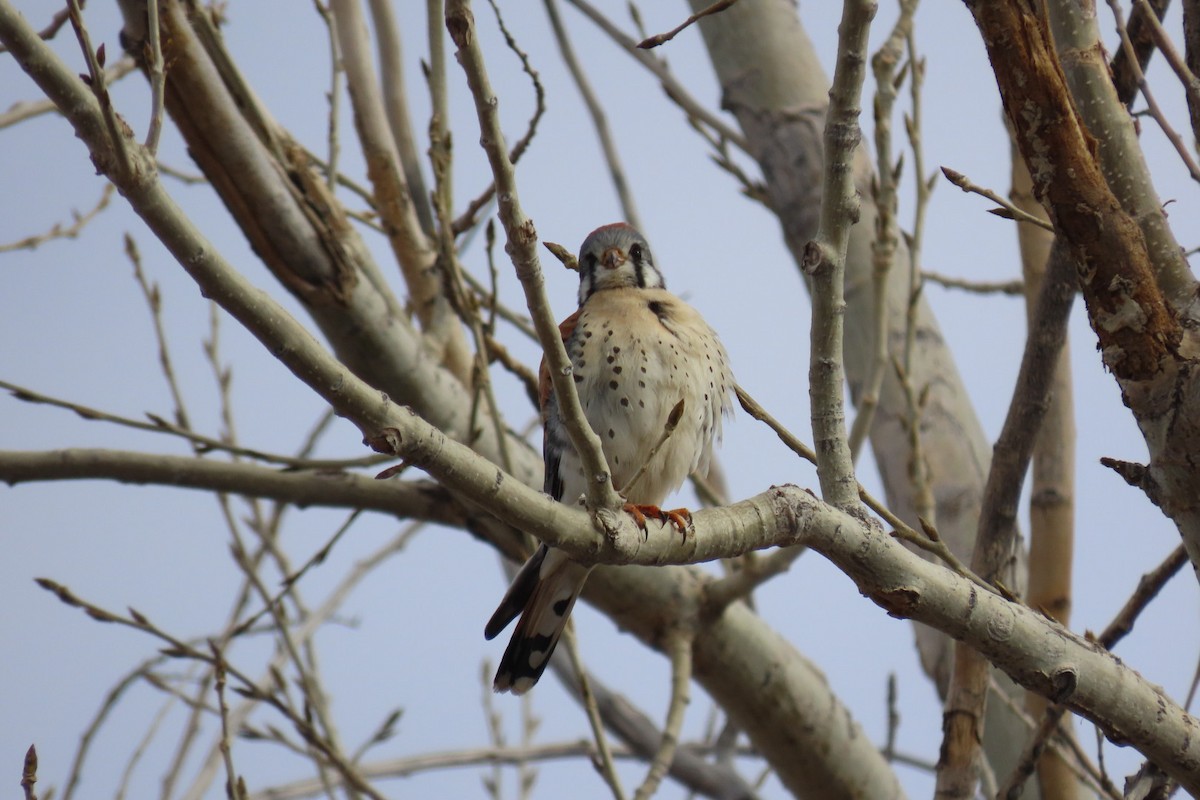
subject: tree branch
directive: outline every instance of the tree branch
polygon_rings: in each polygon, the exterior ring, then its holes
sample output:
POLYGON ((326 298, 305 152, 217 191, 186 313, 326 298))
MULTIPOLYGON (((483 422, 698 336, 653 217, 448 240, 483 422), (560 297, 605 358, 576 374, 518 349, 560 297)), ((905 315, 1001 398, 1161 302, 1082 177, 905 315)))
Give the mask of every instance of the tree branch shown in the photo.
POLYGON ((465 515, 455 502, 435 486, 407 481, 381 481, 361 475, 342 472, 284 471, 249 463, 112 450, 69 449, 44 451, 0 451, 0 480, 9 485, 34 482, 94 479, 109 480, 125 484, 171 486, 268 498, 302 507, 321 506, 375 510, 397 516, 459 526, 465 522, 465 515))
POLYGON ((457 57, 463 69, 475 103, 481 134, 481 143, 487 154, 496 184, 500 215, 507 237, 506 251, 512 259, 542 346, 557 402, 573 446, 579 454, 588 478, 587 505, 594 513, 602 514, 605 529, 614 525, 611 512, 623 504, 613 486, 599 438, 587 422, 580 404, 567 354, 547 297, 536 245, 537 235, 532 222, 520 206, 513 167, 507 151, 497 112, 498 100, 492 91, 467 0, 450 0, 446 7, 446 23, 458 51, 457 57))
POLYGON ((860 98, 865 75, 867 37, 877 6, 872 0, 845 3, 839 30, 838 54, 824 133, 825 151, 822 200, 818 232, 805 251, 802 270, 812 276, 813 311, 811 325, 809 387, 814 443, 822 495, 828 503, 845 508, 857 507, 859 502, 852 455, 847 439, 843 398, 844 393, 843 342, 845 268, 850 226, 859 219, 860 210, 853 179, 852 160, 862 138, 858 123, 860 98))

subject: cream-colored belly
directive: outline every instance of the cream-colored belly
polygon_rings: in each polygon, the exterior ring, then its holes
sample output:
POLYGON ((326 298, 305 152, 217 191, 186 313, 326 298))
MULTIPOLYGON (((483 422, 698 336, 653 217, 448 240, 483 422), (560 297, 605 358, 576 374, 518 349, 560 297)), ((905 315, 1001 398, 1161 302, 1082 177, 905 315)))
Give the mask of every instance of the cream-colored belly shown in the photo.
MULTIPOLYGON (((723 350, 712 331, 693 309, 663 290, 628 290, 600 292, 589 301, 571 338, 570 355, 585 416, 601 440, 616 488, 632 503, 660 505, 694 470, 706 464, 732 384, 723 350), (677 426, 651 459, 655 447, 662 438, 673 409, 682 400, 684 407, 677 426)), ((569 447, 562 460, 563 500, 570 503, 584 491, 584 476, 577 456, 569 447)))

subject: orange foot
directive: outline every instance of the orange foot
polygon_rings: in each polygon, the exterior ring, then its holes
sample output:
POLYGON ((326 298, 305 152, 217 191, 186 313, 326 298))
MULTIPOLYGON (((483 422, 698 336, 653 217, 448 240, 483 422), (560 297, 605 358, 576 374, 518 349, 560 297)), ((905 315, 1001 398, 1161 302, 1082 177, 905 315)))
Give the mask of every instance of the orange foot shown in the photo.
POLYGON ((681 508, 670 510, 664 510, 655 505, 624 504, 623 510, 630 514, 640 529, 646 534, 646 522, 648 518, 654 518, 664 523, 671 522, 686 540, 688 532, 694 528, 690 511, 685 508, 681 508))

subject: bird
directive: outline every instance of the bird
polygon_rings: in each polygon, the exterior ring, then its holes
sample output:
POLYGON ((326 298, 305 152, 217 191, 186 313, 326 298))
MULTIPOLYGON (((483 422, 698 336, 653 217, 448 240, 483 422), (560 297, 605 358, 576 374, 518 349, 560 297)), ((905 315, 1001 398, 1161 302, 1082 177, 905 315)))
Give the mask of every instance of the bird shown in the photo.
MULTIPOLYGON (((720 439, 722 418, 732 411, 733 378, 725 348, 698 311, 667 290, 645 237, 629 224, 620 222, 596 228, 582 243, 578 257, 578 309, 559 325, 585 418, 600 440, 613 485, 627 502, 624 508, 644 531, 648 516, 673 524, 685 537, 692 522, 687 508, 663 511, 660 507, 693 471, 707 471, 714 439, 720 439)), ((535 685, 545 668, 592 568, 543 543, 520 569, 484 630, 489 641, 520 616, 492 683, 494 691, 522 695, 535 685)), ((559 502, 582 505, 587 481, 581 461, 568 435, 543 358, 539 379, 545 469, 544 492, 559 502)))

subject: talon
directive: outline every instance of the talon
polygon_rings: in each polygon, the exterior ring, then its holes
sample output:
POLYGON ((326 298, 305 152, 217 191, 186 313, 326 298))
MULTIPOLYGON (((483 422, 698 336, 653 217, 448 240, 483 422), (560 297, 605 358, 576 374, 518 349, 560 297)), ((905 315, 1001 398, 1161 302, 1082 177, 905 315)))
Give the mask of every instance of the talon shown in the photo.
MULTIPOLYGON (((656 507, 650 506, 639 506, 635 504, 627 503, 623 506, 623 510, 631 515, 639 529, 643 532, 644 537, 648 537, 648 533, 646 525, 647 519, 647 515, 644 511, 651 509, 655 512, 659 511, 656 507)), ((651 515, 656 516, 652 511, 651 515)))
POLYGON ((685 543, 689 532, 694 532, 694 525, 690 511, 686 508, 679 508, 663 512, 665 519, 675 525, 676 529, 680 532, 685 543))
POLYGON ((695 529, 689 509, 681 508, 670 510, 664 510, 654 505, 627 504, 622 508, 633 517, 635 522, 645 535, 648 535, 646 524, 647 519, 652 518, 656 519, 664 524, 671 524, 680 532, 685 541, 689 532, 695 529))

